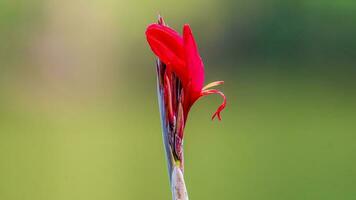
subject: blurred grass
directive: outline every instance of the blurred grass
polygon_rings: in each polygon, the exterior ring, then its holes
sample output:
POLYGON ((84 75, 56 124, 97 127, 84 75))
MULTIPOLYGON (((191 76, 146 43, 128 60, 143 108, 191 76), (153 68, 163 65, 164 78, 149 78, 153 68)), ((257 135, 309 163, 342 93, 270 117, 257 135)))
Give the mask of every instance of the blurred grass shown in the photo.
MULTIPOLYGON (((356 175, 354 153, 356 149, 354 144, 355 134, 355 94, 347 79, 342 79, 322 68, 313 71, 305 70, 290 72, 279 67, 275 70, 250 67, 239 67, 232 72, 223 89, 229 100, 222 122, 210 122, 210 116, 221 99, 217 97, 208 97, 203 99, 193 108, 186 130, 186 177, 191 199, 353 199, 356 175)), ((170 196, 160 131, 160 127, 153 80, 148 91, 141 93, 131 93, 131 97, 123 100, 113 99, 104 103, 99 99, 85 105, 72 107, 68 105, 58 109, 54 107, 49 110, 25 110, 1 104, 0 164, 0 199, 168 199, 170 196)), ((139 87, 145 87, 145 83, 138 83, 139 87)), ((341 75, 348 72, 346 67, 341 75)))

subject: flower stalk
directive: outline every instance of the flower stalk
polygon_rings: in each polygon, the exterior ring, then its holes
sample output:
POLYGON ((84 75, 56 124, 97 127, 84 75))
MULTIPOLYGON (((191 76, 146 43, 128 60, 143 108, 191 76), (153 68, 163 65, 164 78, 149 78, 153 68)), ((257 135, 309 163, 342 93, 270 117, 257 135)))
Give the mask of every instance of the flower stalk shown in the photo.
POLYGON ((159 17, 157 24, 152 24, 147 28, 146 33, 147 40, 152 50, 156 54, 157 80, 157 89, 160 112, 162 127, 162 134, 166 157, 173 200, 188 200, 188 196, 184 178, 184 162, 183 143, 184 129, 187 119, 189 111, 194 102, 203 96, 213 94, 218 94, 223 97, 223 102, 212 116, 213 120, 216 116, 221 120, 220 112, 225 108, 226 103, 226 99, 223 93, 214 89, 209 88, 223 84, 223 81, 217 81, 209 84, 203 87, 204 77, 204 67, 201 59, 191 30, 188 24, 183 27, 183 37, 165 24, 162 17, 159 17))
MULTIPOLYGON (((165 149, 172 194, 173 200, 188 200, 188 196, 183 175, 184 166, 183 157, 183 142, 178 133, 183 132, 184 126, 182 100, 183 93, 181 83, 177 76, 172 72, 168 78, 167 71, 167 66, 157 57, 157 82, 158 98, 161 116, 163 140, 165 149), (175 106, 178 112, 173 112, 175 106), (179 148, 180 152, 176 152, 179 148)), ((160 17, 159 18, 158 24, 164 25, 164 20, 160 17)))

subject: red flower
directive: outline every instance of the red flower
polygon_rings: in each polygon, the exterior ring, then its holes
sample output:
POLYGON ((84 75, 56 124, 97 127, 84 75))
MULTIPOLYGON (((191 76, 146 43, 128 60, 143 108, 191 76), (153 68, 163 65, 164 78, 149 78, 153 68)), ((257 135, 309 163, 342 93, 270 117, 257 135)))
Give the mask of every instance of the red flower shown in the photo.
MULTIPOLYGON (((152 24, 147 27, 146 34, 147 40, 152 50, 155 54, 167 67, 166 75, 164 75, 166 90, 170 90, 170 83, 172 83, 169 73, 172 72, 176 75, 182 84, 183 92, 182 104, 184 116, 184 123, 187 118, 187 115, 191 107, 200 97, 211 94, 218 94, 223 97, 223 102, 212 116, 213 120, 216 115, 220 121, 221 119, 220 112, 225 108, 226 102, 226 98, 224 94, 217 90, 208 88, 222 84, 223 84, 223 81, 219 81, 213 82, 203 87, 204 81, 204 65, 198 51, 196 43, 189 25, 184 25, 183 30, 183 37, 171 28, 160 23, 161 24, 152 24)), ((173 117, 174 113, 172 106, 172 103, 168 103, 169 117, 173 117)), ((170 96, 173 92, 167 92, 170 96)))

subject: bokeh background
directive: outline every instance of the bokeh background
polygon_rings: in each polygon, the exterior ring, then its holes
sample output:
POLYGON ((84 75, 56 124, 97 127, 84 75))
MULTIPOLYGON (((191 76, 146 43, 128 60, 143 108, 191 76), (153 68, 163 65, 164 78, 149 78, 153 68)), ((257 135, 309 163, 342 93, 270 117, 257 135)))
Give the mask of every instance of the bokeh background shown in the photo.
POLYGON ((217 95, 204 98, 193 107, 185 132, 186 180, 190 199, 297 200, 350 200, 356 198, 356 91, 356 2, 349 0, 300 0, 296 1, 230 0, 132 1, 112 0, 0 0, 0 200, 106 200, 171 199, 162 141, 157 101, 154 57, 145 40, 144 32, 147 25, 156 21, 158 12, 163 15, 170 26, 180 31, 184 23, 190 23, 197 40, 206 70, 206 82, 225 79, 225 85, 220 88, 229 99, 221 122, 209 120, 221 100, 217 95))

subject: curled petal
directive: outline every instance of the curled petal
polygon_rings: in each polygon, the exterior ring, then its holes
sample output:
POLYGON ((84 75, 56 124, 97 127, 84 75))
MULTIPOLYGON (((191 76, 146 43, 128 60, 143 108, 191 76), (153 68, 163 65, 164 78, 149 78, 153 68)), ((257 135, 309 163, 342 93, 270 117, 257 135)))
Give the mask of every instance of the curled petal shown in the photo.
POLYGON ((208 90, 203 90, 201 93, 201 97, 206 95, 215 94, 219 94, 223 99, 223 103, 221 104, 213 115, 212 118, 212 120, 217 116, 220 121, 221 119, 220 112, 225 108, 226 104, 226 98, 224 94, 218 90, 212 89, 208 90))
POLYGON ((204 86, 202 90, 206 90, 212 87, 213 87, 224 84, 224 81, 217 81, 210 83, 205 86, 204 86))
POLYGON ((184 58, 183 41, 182 37, 178 33, 172 29, 166 26, 157 24, 152 24, 147 27, 146 34, 147 40, 152 50, 164 63, 168 65, 179 66, 184 66, 185 64, 184 58))

